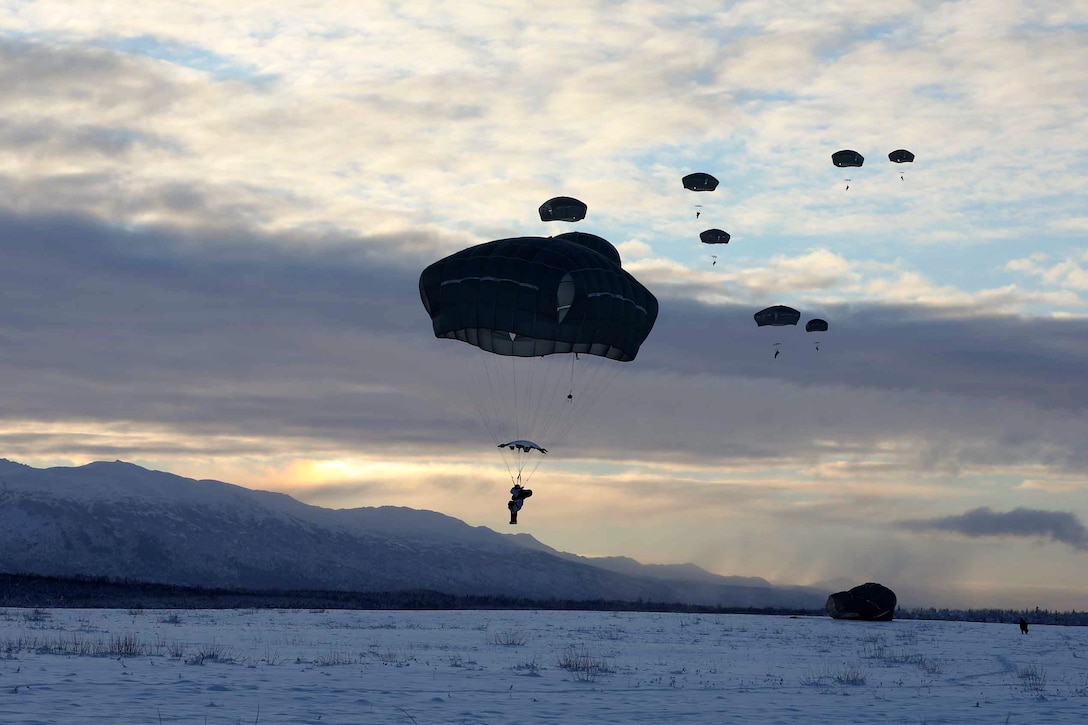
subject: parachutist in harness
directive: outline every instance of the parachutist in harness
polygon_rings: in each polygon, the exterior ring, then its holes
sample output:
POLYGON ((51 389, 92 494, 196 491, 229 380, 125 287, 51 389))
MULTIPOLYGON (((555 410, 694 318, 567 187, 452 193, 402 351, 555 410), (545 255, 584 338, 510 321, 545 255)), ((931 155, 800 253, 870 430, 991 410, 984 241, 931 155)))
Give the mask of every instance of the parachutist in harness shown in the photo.
POLYGON ((520 478, 518 483, 517 481, 511 489, 511 499, 508 503, 508 508, 510 512, 510 525, 517 525, 517 514, 524 505, 524 500, 532 496, 533 490, 521 487, 520 478))
POLYGON ((776 349, 774 353, 774 357, 775 359, 779 356, 780 352, 780 350, 776 349))
POLYGON ((701 211, 696 211, 696 218, 697 220, 700 216, 701 215, 701 211))

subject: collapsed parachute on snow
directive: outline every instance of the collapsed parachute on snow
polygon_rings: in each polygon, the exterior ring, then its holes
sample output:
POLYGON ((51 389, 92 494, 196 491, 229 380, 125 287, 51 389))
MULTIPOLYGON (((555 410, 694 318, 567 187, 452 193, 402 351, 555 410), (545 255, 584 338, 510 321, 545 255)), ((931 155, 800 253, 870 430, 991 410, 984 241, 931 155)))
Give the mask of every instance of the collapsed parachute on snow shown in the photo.
POLYGON ((718 179, 708 173, 702 172, 697 172, 686 175, 682 179, 683 187, 689 190, 698 192, 709 191, 713 191, 718 187, 719 183, 718 179))
POLYGON ((754 314, 754 319, 758 327, 771 326, 781 326, 796 325, 800 318, 800 312, 793 308, 782 305, 775 305, 759 311, 754 314))
POLYGON ((565 196, 559 196, 546 201, 538 209, 541 221, 562 221, 573 222, 581 220, 586 216, 588 208, 586 204, 577 199, 565 196))
POLYGON ((826 601, 825 609, 831 618, 840 619, 870 621, 893 621, 897 603, 897 597, 891 589, 879 583, 868 582, 851 589, 831 594, 826 601))

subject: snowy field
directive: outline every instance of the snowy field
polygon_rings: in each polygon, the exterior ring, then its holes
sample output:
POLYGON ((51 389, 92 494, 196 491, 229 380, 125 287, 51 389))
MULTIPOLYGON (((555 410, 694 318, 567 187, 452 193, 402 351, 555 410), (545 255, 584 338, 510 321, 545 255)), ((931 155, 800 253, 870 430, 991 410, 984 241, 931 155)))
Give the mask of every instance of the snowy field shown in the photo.
POLYGON ((410 612, 243 610, 42 610, 0 609, 0 723, 224 723, 604 723, 868 723, 1032 725, 1088 723, 1088 628, 1033 626, 1026 637, 1013 624, 907 621, 868 623, 776 616, 574 612, 410 612))

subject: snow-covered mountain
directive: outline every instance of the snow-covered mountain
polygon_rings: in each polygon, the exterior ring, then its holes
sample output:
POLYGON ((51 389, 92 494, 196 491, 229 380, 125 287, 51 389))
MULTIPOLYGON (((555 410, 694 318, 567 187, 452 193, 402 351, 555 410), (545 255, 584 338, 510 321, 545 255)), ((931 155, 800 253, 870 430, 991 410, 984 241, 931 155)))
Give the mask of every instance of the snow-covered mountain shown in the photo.
POLYGON ((531 598, 637 600, 743 607, 822 607, 828 592, 797 587, 775 588, 763 580, 718 576, 692 565, 649 566, 621 557, 593 559, 557 551, 524 534, 502 534, 435 512, 388 506, 335 510, 304 504, 284 494, 253 490, 213 480, 194 480, 121 462, 96 462, 84 466, 37 469, 0 458, 0 571, 52 575, 104 576, 191 586, 266 589, 327 589, 365 591, 429 589, 460 595, 500 595, 531 598))

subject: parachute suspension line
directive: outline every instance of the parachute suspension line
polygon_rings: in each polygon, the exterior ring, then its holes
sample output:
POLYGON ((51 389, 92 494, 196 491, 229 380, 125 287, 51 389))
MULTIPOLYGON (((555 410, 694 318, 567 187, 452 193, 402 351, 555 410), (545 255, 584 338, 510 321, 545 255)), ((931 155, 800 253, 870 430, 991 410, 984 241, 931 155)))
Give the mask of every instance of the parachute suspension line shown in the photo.
MULTIPOLYGON (((494 406, 496 398, 502 399, 503 395, 503 387, 501 383, 492 373, 489 355, 480 351, 467 357, 465 365, 468 372, 468 378, 472 383, 475 390, 482 391, 486 390, 489 395, 467 395, 472 401, 478 416, 488 434, 496 446, 504 440, 499 437, 494 407, 488 408, 486 404, 490 403, 494 406), (483 355, 483 364, 479 362, 479 355, 483 355)), ((501 458, 512 481, 516 477, 506 450, 502 450, 501 458)))
MULTIPOLYGON (((522 366, 532 371, 532 378, 527 387, 531 399, 525 414, 528 418, 523 429, 527 438, 540 445, 550 447, 554 445, 553 429, 556 417, 564 414, 563 406, 559 404, 564 367, 564 362, 561 356, 551 355, 522 360, 522 366)), ((521 468, 523 480, 528 482, 543 460, 543 454, 530 452, 522 454, 521 468)))
POLYGON ((579 366, 579 370, 576 382, 577 392, 571 406, 571 413, 564 422, 553 438, 558 442, 564 441, 577 421, 581 419, 585 412, 593 408, 600 397, 622 369, 624 364, 602 358, 593 361, 588 367, 584 364, 579 366))
POLYGON ((557 420, 569 414, 567 401, 562 392, 563 373, 565 368, 565 360, 557 355, 550 358, 542 357, 538 362, 544 368, 545 379, 538 391, 538 398, 534 404, 534 424, 532 435, 539 437, 533 441, 544 445, 555 445, 554 433, 557 420))
POLYGON ((561 393, 565 360, 561 357, 556 357, 550 361, 542 358, 541 363, 546 363, 548 376, 545 385, 540 388, 540 397, 537 404, 539 435, 554 444, 555 419, 565 414, 564 407, 566 400, 561 393))
POLYGON ((513 402, 514 418, 513 422, 515 431, 515 439, 521 439, 521 435, 519 425, 521 417, 518 402, 518 385, 516 359, 512 356, 510 357, 511 369, 511 378, 513 390, 513 402))
POLYGON ((567 397, 568 402, 573 403, 574 375, 575 367, 575 363, 579 358, 577 351, 571 359, 570 382, 570 390, 567 397))

